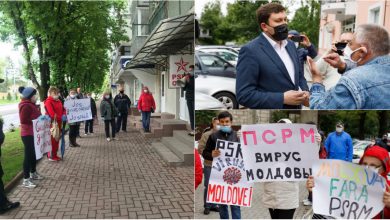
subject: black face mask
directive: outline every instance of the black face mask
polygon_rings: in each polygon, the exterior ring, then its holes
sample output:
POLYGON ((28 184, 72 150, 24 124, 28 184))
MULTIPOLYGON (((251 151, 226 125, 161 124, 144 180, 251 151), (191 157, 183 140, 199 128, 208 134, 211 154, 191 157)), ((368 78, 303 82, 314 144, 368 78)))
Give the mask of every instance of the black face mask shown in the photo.
POLYGON ((288 35, 288 25, 286 24, 282 24, 274 27, 270 26, 271 27, 274 29, 274 34, 270 36, 274 37, 272 38, 277 41, 281 41, 287 39, 288 35))
POLYGON ((125 91, 120 91, 121 94, 125 93, 123 92, 125 91))

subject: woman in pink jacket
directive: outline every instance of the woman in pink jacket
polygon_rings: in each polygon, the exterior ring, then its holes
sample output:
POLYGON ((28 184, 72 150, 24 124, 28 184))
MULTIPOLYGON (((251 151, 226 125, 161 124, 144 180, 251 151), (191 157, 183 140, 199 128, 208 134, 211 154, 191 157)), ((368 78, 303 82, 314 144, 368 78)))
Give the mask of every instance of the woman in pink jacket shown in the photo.
POLYGON ((144 86, 141 95, 138 101, 138 106, 137 104, 138 109, 142 114, 142 122, 144 130, 144 132, 150 132, 150 121, 151 113, 155 113, 154 112, 156 108, 154 99, 152 95, 149 91, 148 87, 144 86))

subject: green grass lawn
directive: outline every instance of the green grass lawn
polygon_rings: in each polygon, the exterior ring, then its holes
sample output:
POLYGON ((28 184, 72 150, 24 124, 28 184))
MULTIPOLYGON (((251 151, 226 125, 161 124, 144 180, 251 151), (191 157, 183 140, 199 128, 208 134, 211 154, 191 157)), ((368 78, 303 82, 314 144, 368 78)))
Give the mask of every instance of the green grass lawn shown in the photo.
POLYGON ((5 139, 4 143, 1 147, 1 161, 4 173, 3 180, 5 185, 16 176, 16 174, 22 171, 23 167, 24 151, 24 147, 20 135, 20 128, 13 132, 9 132, 5 133, 5 139))
POLYGON ((13 104, 17 103, 21 100, 6 100, 0 99, 0 105, 13 104))

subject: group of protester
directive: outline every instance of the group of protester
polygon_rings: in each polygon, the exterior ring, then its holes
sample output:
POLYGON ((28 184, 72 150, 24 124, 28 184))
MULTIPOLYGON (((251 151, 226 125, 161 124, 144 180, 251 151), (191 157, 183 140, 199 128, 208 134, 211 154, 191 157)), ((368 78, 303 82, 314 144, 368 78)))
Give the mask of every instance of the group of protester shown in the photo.
POLYGON ((317 56, 317 52, 307 36, 296 31, 288 29, 286 9, 280 3, 269 3, 261 6, 256 12, 258 25, 262 32, 259 36, 245 45, 240 50, 237 64, 236 89, 236 96, 240 105, 254 109, 299 109, 305 106, 314 109, 390 109, 390 103, 384 97, 390 96, 390 80, 389 76, 390 68, 390 39, 389 32, 382 26, 371 24, 358 25, 354 33, 347 32, 342 34, 339 40, 333 44, 332 50, 327 51, 322 57, 317 56))
MULTIPOLYGON (((228 205, 212 204, 206 202, 209 181, 212 168, 213 158, 220 156, 220 151, 215 149, 217 139, 235 142, 240 142, 241 131, 235 131, 231 128, 233 117, 228 111, 219 112, 218 116, 213 118, 209 127, 206 128, 199 141, 197 152, 195 149, 195 187, 197 188, 201 183, 203 178, 204 188, 204 214, 207 215, 212 211, 219 212, 220 219, 229 219, 228 205), (203 156, 203 176, 200 155, 203 156)), ((263 205, 268 209, 272 219, 292 219, 296 210, 299 206, 299 182, 292 181, 286 182, 267 182, 263 183, 264 189, 262 196, 263 205)), ((344 123, 338 122, 335 127, 335 131, 328 134, 327 136, 319 129, 315 137, 318 148, 318 159, 335 159, 352 162, 353 156, 353 151, 352 138, 348 133, 344 131, 344 123)), ((369 145, 365 150, 364 154, 361 158, 359 164, 374 169, 387 180, 387 176, 390 171, 390 157, 385 145, 381 145, 382 138, 369 145)), ((383 197, 385 208, 377 217, 381 217, 390 218, 390 193, 386 191, 383 197)), ((303 201, 304 206, 312 205, 312 189, 314 186, 314 181, 311 175, 307 181, 306 185, 309 193, 308 198, 303 201)), ((241 214, 240 207, 236 206, 230 205, 232 219, 241 219, 241 214)), ((293 123, 288 119, 281 119, 277 123, 293 123)), ((314 214, 313 218, 323 217, 327 217, 314 214)), ((305 124, 315 124, 312 121, 305 124)))

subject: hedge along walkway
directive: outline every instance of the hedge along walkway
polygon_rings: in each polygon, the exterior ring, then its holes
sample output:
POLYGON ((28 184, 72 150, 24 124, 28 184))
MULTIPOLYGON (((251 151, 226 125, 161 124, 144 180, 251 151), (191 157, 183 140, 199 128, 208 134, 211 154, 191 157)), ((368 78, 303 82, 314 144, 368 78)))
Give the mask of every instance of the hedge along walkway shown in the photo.
POLYGON ((10 201, 21 201, 21 207, 3 215, 1 218, 193 218, 193 167, 180 167, 176 168, 168 166, 151 148, 150 141, 146 139, 134 128, 129 128, 129 133, 119 133, 119 141, 106 142, 103 132, 103 125, 97 125, 95 129, 95 136, 84 136, 77 141, 83 146, 79 148, 67 148, 65 155, 65 160, 57 163, 50 162, 45 159, 38 164, 38 171, 47 178, 40 181, 38 187, 34 189, 23 188, 19 184, 9 195, 10 201))

